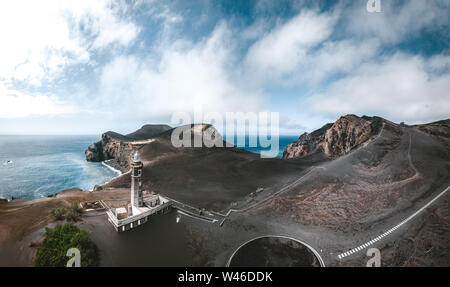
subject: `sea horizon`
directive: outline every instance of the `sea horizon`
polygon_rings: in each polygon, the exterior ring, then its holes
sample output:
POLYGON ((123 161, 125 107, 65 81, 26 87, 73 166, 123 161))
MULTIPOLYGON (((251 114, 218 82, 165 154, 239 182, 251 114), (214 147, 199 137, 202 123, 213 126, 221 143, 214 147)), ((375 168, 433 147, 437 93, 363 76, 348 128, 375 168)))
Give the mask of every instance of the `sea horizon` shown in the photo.
POLYGON ((79 188, 85 190, 92 190, 95 185, 107 183, 118 174, 100 163, 87 162, 84 155, 84 150, 94 141, 98 141, 98 136, 84 135, 14 135, 0 135, 0 175, 2 182, 0 189, 0 198, 10 200, 14 198, 21 198, 27 200, 51 196, 62 190, 73 188, 79 188))
MULTIPOLYGON (((76 188, 84 190, 92 190, 94 186, 104 184, 121 174, 100 162, 87 162, 84 152, 90 144, 101 140, 101 135, 37 135, 0 135, 0 175, 2 182, 0 189, 0 198, 10 200, 19 198, 29 200, 51 196, 65 189, 76 188)), ((299 136, 281 135, 279 141, 278 158, 282 157, 285 147, 296 140, 299 136)), ((246 135, 246 147, 238 147, 257 154, 263 150, 267 150, 270 148, 261 148, 258 141, 258 147, 249 147, 249 141, 252 136, 246 135)))

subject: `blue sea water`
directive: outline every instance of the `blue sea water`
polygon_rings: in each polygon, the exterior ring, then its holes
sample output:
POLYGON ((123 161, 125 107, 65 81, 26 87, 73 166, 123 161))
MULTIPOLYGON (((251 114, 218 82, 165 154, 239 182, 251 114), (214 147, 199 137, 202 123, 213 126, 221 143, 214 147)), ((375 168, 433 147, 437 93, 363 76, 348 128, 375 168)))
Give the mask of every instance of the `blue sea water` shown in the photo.
MULTIPOLYGON (((48 196, 69 188, 80 188, 84 190, 91 190, 97 184, 102 184, 109 181, 118 174, 100 163, 86 162, 84 152, 91 143, 99 140, 101 136, 12 136, 0 135, 0 198, 4 198, 9 200, 13 197, 26 199, 28 200, 48 196)), ((277 156, 281 157, 284 149, 287 145, 297 140, 297 136, 279 136, 279 152, 277 156)), ((259 147, 249 147, 249 137, 247 136, 245 149, 251 152, 258 153, 263 149, 259 147)))
MULTIPOLYGON (((246 135, 245 138, 245 147, 237 146, 243 149, 251 152, 260 154, 262 150, 263 151, 269 151, 270 147, 266 148, 262 148, 259 141, 257 136, 253 136, 246 135), (252 137, 254 137, 253 140, 257 142, 257 146, 255 147, 250 146, 250 141, 252 137)), ((290 144, 296 141, 300 137, 296 136, 292 136, 288 135, 289 136, 279 136, 279 144, 277 157, 281 158, 283 154, 284 149, 290 144)), ((236 146, 237 144, 237 139, 235 136, 234 143, 236 146)), ((227 141, 226 136, 224 136, 224 140, 227 141)))
POLYGON ((96 184, 102 184, 110 180, 118 174, 100 163, 86 162, 84 152, 91 143, 99 140, 100 136, 12 136, 0 135, 0 198, 9 199, 13 198, 34 199, 54 194, 64 189, 73 188, 79 188, 90 191, 96 184))

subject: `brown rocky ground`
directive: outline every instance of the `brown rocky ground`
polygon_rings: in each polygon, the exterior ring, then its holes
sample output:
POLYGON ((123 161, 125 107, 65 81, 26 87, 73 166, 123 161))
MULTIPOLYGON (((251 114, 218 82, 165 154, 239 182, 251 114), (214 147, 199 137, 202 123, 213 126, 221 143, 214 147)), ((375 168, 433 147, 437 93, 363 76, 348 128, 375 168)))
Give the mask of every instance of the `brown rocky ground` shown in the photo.
POLYGON ((127 200, 129 196, 129 191, 117 189, 111 190, 104 190, 101 192, 84 192, 78 189, 63 190, 55 197, 38 199, 30 201, 22 200, 14 200, 10 202, 0 202, 0 255, 0 266, 30 265, 34 249, 29 247, 33 240, 39 240, 39 238, 29 236, 35 232, 50 224, 54 221, 51 217, 49 213, 52 208, 70 205, 72 203, 78 203, 84 201, 92 201, 100 199, 107 200, 127 200))

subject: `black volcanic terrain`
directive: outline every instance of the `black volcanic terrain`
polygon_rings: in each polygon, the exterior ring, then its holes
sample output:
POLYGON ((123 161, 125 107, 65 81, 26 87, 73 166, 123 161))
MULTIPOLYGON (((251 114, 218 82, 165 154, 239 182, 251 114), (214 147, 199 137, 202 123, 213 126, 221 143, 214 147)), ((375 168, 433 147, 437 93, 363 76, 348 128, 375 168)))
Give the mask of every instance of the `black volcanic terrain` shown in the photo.
MULTIPOLYGON (((268 234, 288 235, 310 243, 321 254, 326 265, 347 265, 364 266, 367 259, 363 251, 339 259, 338 255, 369 241, 401 222, 417 211, 450 185, 450 163, 449 120, 425 125, 408 126, 403 124, 399 125, 378 117, 360 117, 348 115, 310 134, 305 134, 285 150, 284 158, 261 159, 259 155, 236 148, 174 148, 169 140, 172 130, 168 129, 147 142, 142 138, 133 142, 127 139, 119 144, 119 149, 112 152, 130 157, 134 150, 139 150, 144 164, 143 180, 145 188, 191 205, 211 211, 221 211, 226 221, 220 232, 215 229, 210 230, 209 235, 198 235, 202 241, 204 252, 211 253, 207 264, 219 264, 215 260, 229 256, 238 245, 254 236, 268 234), (227 243, 221 243, 221 237, 235 236, 227 243)), ((445 193, 435 203, 390 235, 391 240, 384 239, 375 244, 383 251, 385 264, 393 266, 448 265, 450 256, 449 196, 445 193)), ((128 188, 131 182, 127 172, 103 187, 105 189, 128 188)), ((211 126, 201 125, 203 131, 211 126)), ((194 125, 185 127, 194 130, 194 125)))
MULTIPOLYGON (((143 187, 197 207, 218 211, 229 208, 235 203, 242 200, 251 199, 250 195, 259 189, 263 193, 269 193, 281 184, 292 181, 314 163, 328 159, 320 156, 315 156, 299 161, 283 161, 279 159, 261 159, 259 155, 235 147, 227 148, 223 147, 205 148, 174 148, 170 140, 171 130, 169 130, 153 138, 151 142, 142 145, 138 143, 134 145, 140 153, 144 164, 143 179, 143 187)), ((118 187, 130 187, 130 174, 126 174, 108 184, 105 188, 118 187)), ((203 130, 210 126, 204 125, 203 130)), ((128 152, 130 159, 132 153, 128 152)), ((120 150, 118 154, 124 154, 120 150)))
MULTIPOLYGON (((247 252, 261 254, 252 261, 240 260, 240 265, 279 266, 317 265, 316 257, 324 266, 365 266, 371 257, 366 253, 376 247, 381 253, 381 266, 450 266, 450 260, 450 169, 450 120, 414 126, 393 123, 378 117, 360 117, 348 115, 309 134, 302 134, 298 140, 287 147, 283 158, 263 159, 258 155, 233 147, 189 147, 175 148, 170 141, 173 129, 168 126, 148 125, 133 133, 125 136, 111 132, 103 134, 101 141, 91 145, 86 152, 87 161, 107 161, 127 172, 135 150, 139 150, 144 165, 143 176, 143 188, 190 205, 191 214, 174 211, 168 214, 152 217, 149 222, 128 232, 118 233, 111 227, 104 212, 96 212, 84 215, 79 225, 90 230, 92 238, 99 248, 102 266, 225 266, 233 254, 245 259, 247 252), (303 246, 285 245, 277 240, 245 247, 242 253, 235 253, 244 243, 267 237, 292 238, 303 246), (314 258, 304 251, 305 245, 315 254, 314 258), (302 250, 304 255, 298 255, 291 249, 302 250), (282 260, 287 251, 291 257, 282 260)), ((102 200, 121 207, 130 201, 130 173, 126 172, 119 177, 91 192, 74 189, 63 191, 54 197, 27 201, 0 202, 0 265, 31 265, 34 251, 47 226, 56 224, 49 214, 50 209, 81 202, 102 200)), ((206 123, 181 127, 192 132, 192 138, 215 129, 206 123)), ((216 132, 217 142, 221 142, 221 138, 216 132)))

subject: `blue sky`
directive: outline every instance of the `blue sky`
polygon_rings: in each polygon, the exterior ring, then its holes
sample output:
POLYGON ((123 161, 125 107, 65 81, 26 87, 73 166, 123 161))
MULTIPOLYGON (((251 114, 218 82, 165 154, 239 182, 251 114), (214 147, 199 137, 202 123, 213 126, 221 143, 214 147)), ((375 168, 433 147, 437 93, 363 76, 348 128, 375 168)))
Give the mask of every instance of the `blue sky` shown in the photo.
POLYGON ((344 114, 377 115, 398 122, 414 123, 429 122, 450 117, 450 87, 449 12, 448 1, 441 0, 429 1, 416 0, 406 1, 381 0, 381 13, 369 13, 366 8, 367 0, 345 1, 182 1, 86 1, 19 1, 0 4, 0 127, 0 134, 99 134, 107 130, 129 133, 145 123, 169 123, 173 112, 201 109, 206 112, 267 111, 279 112, 281 133, 297 135, 320 127, 344 114))

